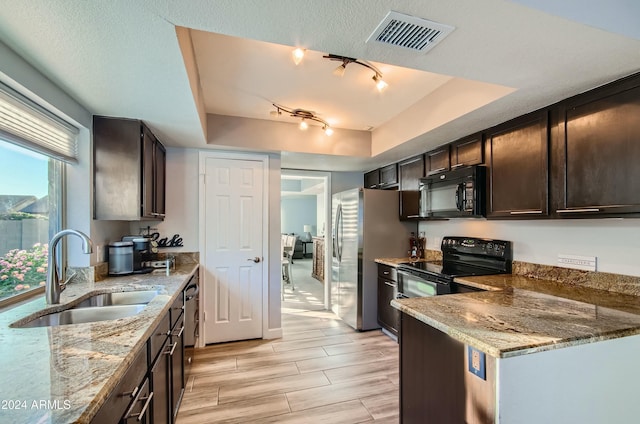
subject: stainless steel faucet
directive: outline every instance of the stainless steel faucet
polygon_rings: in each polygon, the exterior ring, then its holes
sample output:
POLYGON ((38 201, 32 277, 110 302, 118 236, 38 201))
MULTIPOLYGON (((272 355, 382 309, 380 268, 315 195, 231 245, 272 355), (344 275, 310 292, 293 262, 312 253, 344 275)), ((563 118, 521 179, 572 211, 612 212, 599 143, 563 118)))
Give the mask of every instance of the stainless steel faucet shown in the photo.
POLYGON ((49 244, 48 270, 46 284, 46 300, 47 304, 58 304, 60 301, 60 294, 66 286, 68 280, 61 284, 60 282, 61 278, 57 266, 57 259, 56 254, 58 242, 65 236, 70 235, 75 235, 81 238, 83 253, 88 254, 92 253, 92 242, 88 236, 79 231, 71 229, 66 229, 59 232, 53 236, 49 244))

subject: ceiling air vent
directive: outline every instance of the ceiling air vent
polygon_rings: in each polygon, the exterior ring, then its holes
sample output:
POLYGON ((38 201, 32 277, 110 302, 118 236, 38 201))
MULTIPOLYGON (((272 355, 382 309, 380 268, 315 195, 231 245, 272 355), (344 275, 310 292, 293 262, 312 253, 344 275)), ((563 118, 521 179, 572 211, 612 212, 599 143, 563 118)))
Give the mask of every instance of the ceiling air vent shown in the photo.
POLYGON ((367 40, 367 42, 373 41, 421 52, 426 52, 435 46, 450 33, 455 29, 455 27, 399 13, 391 10, 367 40))

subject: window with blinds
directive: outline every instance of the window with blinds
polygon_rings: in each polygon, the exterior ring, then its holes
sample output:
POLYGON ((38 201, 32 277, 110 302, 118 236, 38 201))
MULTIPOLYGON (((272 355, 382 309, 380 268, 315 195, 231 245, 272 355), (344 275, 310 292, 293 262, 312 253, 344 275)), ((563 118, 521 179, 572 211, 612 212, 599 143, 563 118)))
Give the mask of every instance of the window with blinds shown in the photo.
POLYGON ((67 162, 77 162, 77 143, 78 129, 60 118, 54 115, 5 85, 0 84, 0 136, 13 143, 21 146, 67 162))
POLYGON ((0 306, 43 292, 48 268, 48 243, 52 236, 60 230, 63 219, 62 196, 64 185, 65 162, 77 162, 77 143, 78 129, 6 86, 0 85, 0 235, 0 306))

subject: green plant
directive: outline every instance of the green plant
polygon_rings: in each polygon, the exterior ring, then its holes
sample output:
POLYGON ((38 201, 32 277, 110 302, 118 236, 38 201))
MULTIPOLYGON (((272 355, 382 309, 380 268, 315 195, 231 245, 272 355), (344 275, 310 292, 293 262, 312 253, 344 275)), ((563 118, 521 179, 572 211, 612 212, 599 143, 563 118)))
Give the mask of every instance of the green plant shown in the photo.
POLYGON ((8 297, 22 291, 45 285, 47 271, 48 245, 38 243, 28 250, 23 250, 15 249, 8 252, 4 257, 0 258, 0 298, 8 297))

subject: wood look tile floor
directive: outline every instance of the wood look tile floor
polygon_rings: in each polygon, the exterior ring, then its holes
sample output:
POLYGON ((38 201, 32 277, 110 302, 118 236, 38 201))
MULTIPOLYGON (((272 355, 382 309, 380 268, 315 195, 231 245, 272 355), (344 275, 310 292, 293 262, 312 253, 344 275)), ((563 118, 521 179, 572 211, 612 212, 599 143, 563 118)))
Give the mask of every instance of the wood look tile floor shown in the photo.
POLYGON ((196 351, 195 363, 188 381, 178 417, 177 424, 228 423, 330 423, 334 424, 377 423, 398 423, 399 376, 398 371, 398 344, 380 331, 355 332, 330 312, 285 308, 282 316, 283 334, 282 339, 242 341, 209 346, 196 351))

